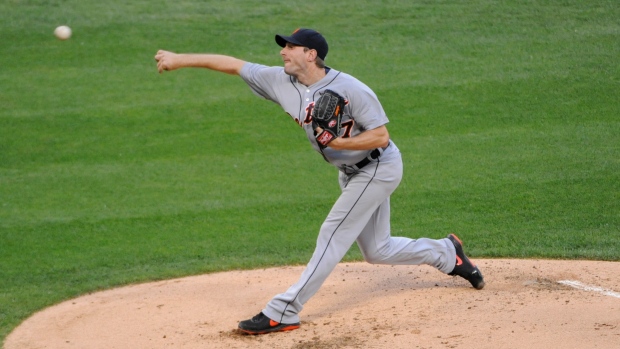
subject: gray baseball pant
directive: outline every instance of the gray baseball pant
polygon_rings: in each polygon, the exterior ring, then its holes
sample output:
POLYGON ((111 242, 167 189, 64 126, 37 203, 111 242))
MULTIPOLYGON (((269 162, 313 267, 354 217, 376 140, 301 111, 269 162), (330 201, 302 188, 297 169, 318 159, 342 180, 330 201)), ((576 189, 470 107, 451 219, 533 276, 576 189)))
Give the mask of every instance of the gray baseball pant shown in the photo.
POLYGON ((400 153, 395 147, 390 152, 386 151, 379 159, 372 162, 353 175, 346 175, 340 171, 339 180, 342 192, 320 229, 315 250, 300 279, 284 293, 276 295, 267 305, 263 312, 269 318, 281 323, 296 323, 300 321, 299 315, 304 305, 318 290, 356 240, 366 262, 377 264, 400 265, 417 265, 428 264, 447 274, 453 270, 456 259, 456 253, 453 244, 447 239, 434 240, 425 238, 413 239, 402 237, 391 237, 390 232, 390 208, 389 197, 399 184, 402 178, 402 161, 400 153))

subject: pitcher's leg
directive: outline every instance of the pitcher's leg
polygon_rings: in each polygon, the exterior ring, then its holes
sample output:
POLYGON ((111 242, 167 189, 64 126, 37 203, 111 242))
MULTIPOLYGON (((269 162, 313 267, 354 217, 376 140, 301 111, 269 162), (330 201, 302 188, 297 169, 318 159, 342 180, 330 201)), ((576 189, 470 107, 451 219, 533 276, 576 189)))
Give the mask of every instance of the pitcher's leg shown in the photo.
POLYGON ((318 290, 355 241, 380 203, 384 201, 393 191, 398 183, 389 184, 378 180, 374 173, 369 174, 363 173, 350 178, 321 228, 314 254, 297 283, 292 286, 285 292, 274 297, 267 305, 263 312, 268 317, 282 323, 291 323, 299 321, 299 313, 305 304, 318 290))
POLYGON ((282 323, 292 323, 299 322, 299 314, 303 308, 304 304, 317 292, 329 275, 344 256, 355 240, 355 235, 347 233, 343 231, 334 231, 332 225, 324 225, 321 229, 315 250, 312 257, 301 275, 299 280, 284 293, 276 295, 267 305, 263 312, 268 317, 282 323))
POLYGON ((414 239, 403 237, 392 237, 390 230, 390 202, 388 197, 375 211, 357 239, 358 246, 367 262, 377 264, 400 265, 415 265, 428 264, 447 274, 454 268, 456 257, 456 251, 452 242, 448 239, 435 240, 426 238, 414 239))

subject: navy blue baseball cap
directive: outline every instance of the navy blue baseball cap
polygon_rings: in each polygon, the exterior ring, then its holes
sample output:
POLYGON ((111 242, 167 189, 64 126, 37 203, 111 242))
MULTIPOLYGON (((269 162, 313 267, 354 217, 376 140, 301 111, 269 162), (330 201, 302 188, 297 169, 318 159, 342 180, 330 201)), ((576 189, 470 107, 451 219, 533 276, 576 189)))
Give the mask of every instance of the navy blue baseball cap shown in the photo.
POLYGON ((285 47, 287 43, 310 48, 316 50, 318 57, 324 60, 328 52, 328 44, 324 37, 317 31, 310 29, 301 28, 294 31, 290 36, 276 35, 275 38, 276 43, 281 47, 285 47))

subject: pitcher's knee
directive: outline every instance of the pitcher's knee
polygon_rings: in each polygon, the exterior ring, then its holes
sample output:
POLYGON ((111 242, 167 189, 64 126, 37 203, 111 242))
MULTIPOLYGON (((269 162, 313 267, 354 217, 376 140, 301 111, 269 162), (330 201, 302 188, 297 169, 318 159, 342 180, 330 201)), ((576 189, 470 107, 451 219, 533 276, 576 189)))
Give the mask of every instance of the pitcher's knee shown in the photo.
POLYGON ((389 258, 384 255, 381 254, 376 251, 374 252, 362 251, 362 254, 366 262, 372 264, 388 264, 387 259, 389 258))

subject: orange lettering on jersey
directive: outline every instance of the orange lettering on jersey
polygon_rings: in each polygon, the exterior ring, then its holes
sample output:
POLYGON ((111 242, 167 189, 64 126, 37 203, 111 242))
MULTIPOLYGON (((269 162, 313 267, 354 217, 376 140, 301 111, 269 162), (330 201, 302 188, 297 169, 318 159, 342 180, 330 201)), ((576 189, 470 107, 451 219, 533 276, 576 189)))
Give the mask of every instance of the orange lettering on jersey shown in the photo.
POLYGON ((341 123, 341 127, 345 130, 344 131, 342 135, 342 138, 347 138, 351 137, 352 127, 353 129, 354 124, 354 120, 352 119, 349 120, 341 123))
POLYGON ((312 116, 311 118, 312 111, 315 105, 315 102, 310 102, 306 108, 305 107, 306 114, 305 118, 303 122, 304 124, 308 124, 312 123, 312 116))

